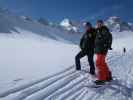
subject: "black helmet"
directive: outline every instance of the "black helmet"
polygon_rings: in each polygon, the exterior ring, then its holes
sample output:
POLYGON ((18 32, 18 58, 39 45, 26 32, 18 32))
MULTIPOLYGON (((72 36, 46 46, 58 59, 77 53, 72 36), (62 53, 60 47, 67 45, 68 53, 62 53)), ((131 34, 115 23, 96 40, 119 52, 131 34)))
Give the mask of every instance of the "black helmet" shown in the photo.
POLYGON ((92 27, 92 24, 90 22, 86 22, 85 21, 84 26, 88 26, 92 27))
POLYGON ((97 20, 97 24, 98 23, 104 24, 104 21, 102 20, 97 20))

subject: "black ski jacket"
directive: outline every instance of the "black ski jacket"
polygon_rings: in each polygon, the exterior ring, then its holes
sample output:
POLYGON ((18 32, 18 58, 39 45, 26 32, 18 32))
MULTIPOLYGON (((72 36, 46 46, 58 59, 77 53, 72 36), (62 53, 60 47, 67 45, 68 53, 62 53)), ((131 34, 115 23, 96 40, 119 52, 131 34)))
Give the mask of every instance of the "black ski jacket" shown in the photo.
POLYGON ((95 46, 95 53, 107 54, 105 53, 107 53, 110 48, 111 50, 112 40, 112 35, 109 30, 106 26, 102 26, 104 27, 98 28, 96 29, 96 33, 95 46))
POLYGON ((95 41, 96 30, 93 28, 91 29, 86 31, 84 35, 82 37, 80 41, 80 47, 83 52, 88 53, 94 53, 95 41))

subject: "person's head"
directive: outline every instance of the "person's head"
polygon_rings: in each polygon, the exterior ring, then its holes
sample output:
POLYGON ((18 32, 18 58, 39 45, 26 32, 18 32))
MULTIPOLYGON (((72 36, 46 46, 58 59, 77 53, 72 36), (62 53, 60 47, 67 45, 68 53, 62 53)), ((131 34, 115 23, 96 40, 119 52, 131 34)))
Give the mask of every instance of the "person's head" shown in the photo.
POLYGON ((96 23, 96 27, 99 28, 100 28, 105 25, 104 24, 103 20, 98 20, 96 23))
POLYGON ((86 30, 90 30, 92 28, 92 24, 89 22, 88 22, 84 23, 84 25, 86 30))

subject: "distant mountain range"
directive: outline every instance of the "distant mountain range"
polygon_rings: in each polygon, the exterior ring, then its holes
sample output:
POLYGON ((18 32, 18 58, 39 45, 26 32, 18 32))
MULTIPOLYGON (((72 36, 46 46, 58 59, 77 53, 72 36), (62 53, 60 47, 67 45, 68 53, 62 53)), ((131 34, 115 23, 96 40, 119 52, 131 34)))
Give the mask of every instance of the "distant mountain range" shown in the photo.
MULTIPOLYGON (((18 16, 11 12, 7 9, 1 9, 0 7, 0 33, 9 33, 7 34, 14 33, 21 33, 20 29, 21 30, 31 31, 29 32, 39 35, 44 36, 57 40, 62 40, 71 41, 77 43, 82 35, 84 31, 84 29, 83 22, 79 21, 72 20, 68 19, 65 19, 58 24, 59 23, 54 23, 50 22, 47 20, 43 18, 41 18, 38 20, 32 19, 31 17, 23 16, 18 16)), ((106 20, 105 23, 110 29, 112 31, 118 32, 127 31, 133 31, 133 24, 122 20, 121 18, 114 16, 115 17, 111 17, 106 20)))
MULTIPOLYGON (((116 32, 129 31, 133 31, 133 23, 129 23, 125 21, 123 21, 120 17, 114 16, 113 17, 109 17, 105 22, 105 25, 112 31, 116 32)), ((83 27, 83 22, 74 21, 67 19, 65 19, 59 24, 63 27, 65 27, 63 28, 69 31, 72 30, 70 31, 80 32, 81 31, 82 33, 83 27)))
POLYGON ((38 35, 52 39, 61 41, 65 41, 69 42, 78 43, 80 38, 82 34, 77 34, 77 32, 73 31, 71 32, 65 29, 61 26, 57 24, 55 24, 46 20, 42 18, 41 18, 38 20, 32 19, 31 17, 23 16, 18 16, 15 14, 11 12, 7 9, 0 9, 0 34, 10 34, 14 33, 19 34, 28 34, 30 33, 38 35))
POLYGON ((127 23, 129 22, 123 21, 120 17, 114 16, 112 17, 110 17, 106 22, 105 20, 105 24, 109 27, 111 31, 116 31, 120 32, 125 31, 133 31, 133 24, 131 23, 127 23))

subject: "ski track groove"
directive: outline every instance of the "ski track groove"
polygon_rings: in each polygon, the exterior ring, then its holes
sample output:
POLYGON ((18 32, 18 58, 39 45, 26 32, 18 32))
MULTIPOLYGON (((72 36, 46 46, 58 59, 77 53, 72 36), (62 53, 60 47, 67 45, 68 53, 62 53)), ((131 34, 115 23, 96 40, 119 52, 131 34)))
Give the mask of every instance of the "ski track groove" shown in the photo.
POLYGON ((78 100, 92 100, 89 98, 91 95, 89 92, 90 92, 88 88, 88 91, 86 91, 86 92, 82 98, 78 100))
POLYGON ((76 78, 80 76, 78 75, 80 74, 74 73, 70 75, 66 77, 65 77, 62 79, 53 84, 42 90, 38 92, 37 92, 34 94, 30 96, 26 99, 24 100, 42 100, 47 97, 54 92, 58 90, 58 89, 63 87, 69 83, 76 78))
POLYGON ((26 89, 20 92, 20 93, 16 98, 15 96, 14 100, 22 100, 28 96, 33 95, 31 94, 37 93, 37 92, 42 90, 53 84, 62 79, 66 77, 67 76, 71 75, 71 74, 75 73, 75 71, 71 71, 69 72, 64 74, 55 78, 56 77, 48 79, 45 83, 45 81, 40 84, 36 84, 36 85, 26 89))
POLYGON ((83 82, 77 85, 70 90, 67 91, 63 94, 59 96, 56 100, 63 100, 67 98, 72 95, 74 95, 72 94, 82 89, 83 87, 84 89, 84 80, 83 82))
POLYGON ((69 71, 73 69, 73 66, 70 67, 62 71, 49 76, 38 80, 35 80, 31 82, 26 83, 18 86, 12 87, 7 90, 3 91, 0 92, 0 98, 2 98, 14 93, 18 92, 25 89, 37 84, 41 82, 45 81, 49 79, 57 76, 69 71))
POLYGON ((83 88, 77 91, 78 92, 72 93, 74 94, 63 100, 76 100, 77 97, 83 93, 84 90, 85 92, 85 89, 83 88))
POLYGON ((79 84, 87 78, 84 77, 78 77, 78 78, 72 81, 67 85, 55 92, 48 97, 44 99, 46 100, 50 100, 57 97, 58 96, 64 93, 72 88, 76 85, 79 84), (76 80, 76 81, 75 82, 75 80, 76 80))
POLYGON ((86 87, 85 90, 78 96, 77 96, 76 100, 82 100, 85 96, 87 94, 88 90, 86 87))

